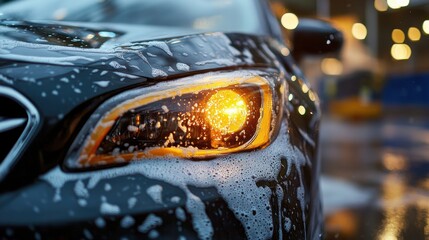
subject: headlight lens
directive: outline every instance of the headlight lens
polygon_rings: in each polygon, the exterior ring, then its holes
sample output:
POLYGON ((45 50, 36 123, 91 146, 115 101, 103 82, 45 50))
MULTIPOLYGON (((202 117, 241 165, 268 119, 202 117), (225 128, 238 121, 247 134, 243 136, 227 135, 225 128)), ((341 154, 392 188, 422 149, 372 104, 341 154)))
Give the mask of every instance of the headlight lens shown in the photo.
POLYGON ((230 153, 258 148, 266 146, 278 129, 278 123, 283 104, 284 82, 279 74, 255 71, 239 71, 241 72, 211 74, 181 79, 170 82, 160 83, 153 87, 131 90, 111 99, 102 105, 88 122, 72 146, 66 164, 68 168, 84 168, 159 157, 177 157, 199 159, 230 153))

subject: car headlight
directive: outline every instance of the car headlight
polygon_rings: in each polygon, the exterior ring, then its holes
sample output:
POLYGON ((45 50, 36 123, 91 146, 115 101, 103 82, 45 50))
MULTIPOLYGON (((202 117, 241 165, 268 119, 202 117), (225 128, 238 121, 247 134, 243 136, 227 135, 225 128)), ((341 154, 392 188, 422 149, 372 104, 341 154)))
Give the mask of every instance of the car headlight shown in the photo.
POLYGON ((65 166, 70 169, 79 169, 161 157, 178 157, 198 160, 224 154, 255 149, 267 146, 277 133, 282 110, 285 88, 284 78, 277 73, 256 71, 238 71, 240 72, 213 73, 159 83, 152 87, 135 89, 123 93, 107 101, 99 107, 84 127, 70 149, 65 166))

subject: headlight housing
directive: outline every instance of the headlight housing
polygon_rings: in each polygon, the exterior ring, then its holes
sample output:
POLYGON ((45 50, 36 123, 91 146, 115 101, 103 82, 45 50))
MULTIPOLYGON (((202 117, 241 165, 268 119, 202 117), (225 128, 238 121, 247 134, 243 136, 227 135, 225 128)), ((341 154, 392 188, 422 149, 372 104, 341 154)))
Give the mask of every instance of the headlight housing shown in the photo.
POLYGON ((95 167, 151 158, 178 157, 197 160, 235 152, 250 150, 267 146, 277 133, 282 112, 285 87, 284 78, 279 73, 268 71, 248 71, 222 72, 199 75, 168 82, 161 82, 152 87, 135 89, 124 92, 102 104, 86 124, 71 147, 65 165, 69 169, 78 169, 95 167))

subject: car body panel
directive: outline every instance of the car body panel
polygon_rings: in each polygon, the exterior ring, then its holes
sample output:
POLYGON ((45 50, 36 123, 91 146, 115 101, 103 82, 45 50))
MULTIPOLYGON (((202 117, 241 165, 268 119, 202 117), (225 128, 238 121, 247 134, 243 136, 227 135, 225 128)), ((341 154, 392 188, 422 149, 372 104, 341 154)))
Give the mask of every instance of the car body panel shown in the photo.
POLYGON ((132 238, 175 238, 179 237, 207 239, 243 238, 256 239, 316 239, 321 237, 321 216, 318 183, 319 167, 317 149, 319 111, 318 101, 310 96, 311 90, 287 52, 287 47, 272 38, 245 34, 223 33, 184 33, 173 37, 148 40, 136 37, 135 42, 120 42, 120 38, 128 39, 125 30, 103 29, 98 30, 116 32, 118 37, 107 40, 95 48, 19 42, 2 37, 0 56, 0 84, 17 90, 29 99, 40 112, 42 124, 36 137, 0 186, 0 235, 8 239, 37 238, 62 239, 104 239, 124 237, 132 238), (296 96, 285 102, 285 117, 279 134, 267 148, 234 154, 204 161, 194 161, 179 159, 150 159, 113 168, 84 172, 69 172, 61 167, 68 149, 82 126, 100 104, 119 93, 131 88, 152 86, 161 81, 171 81, 181 77, 219 71, 236 71, 249 68, 256 69, 274 69, 286 79, 289 94, 296 96), (301 106, 307 109, 307 114, 298 113, 301 106))
POLYGON ((105 235, 109 231, 96 222, 104 221, 110 224, 118 223, 115 228, 121 229, 135 228, 132 232, 119 230, 117 237, 134 235, 147 237, 151 230, 156 230, 161 236, 174 232, 181 235, 184 224, 192 225, 195 232, 186 236, 204 239, 229 234, 235 235, 244 230, 248 238, 259 239, 275 238, 286 239, 305 238, 310 221, 307 216, 310 212, 310 202, 305 193, 310 191, 304 175, 309 163, 304 155, 290 144, 285 123, 279 136, 267 149, 254 152, 242 153, 218 158, 214 160, 197 162, 179 159, 169 159, 147 160, 122 167, 103 170, 98 172, 66 173, 57 167, 47 173, 34 183, 17 191, 1 195, 0 222, 4 230, 18 228, 17 236, 26 232, 44 234, 50 238, 66 237, 62 231, 43 231, 47 227, 60 229, 68 226, 81 225, 81 231, 75 234, 105 235), (161 219, 169 228, 168 232, 164 230, 163 224, 157 224, 145 232, 142 226, 151 213, 161 219), (124 218, 133 223, 129 227, 124 218), (222 226, 224 220, 228 225, 222 226), (29 221, 32 227, 27 227, 29 221))

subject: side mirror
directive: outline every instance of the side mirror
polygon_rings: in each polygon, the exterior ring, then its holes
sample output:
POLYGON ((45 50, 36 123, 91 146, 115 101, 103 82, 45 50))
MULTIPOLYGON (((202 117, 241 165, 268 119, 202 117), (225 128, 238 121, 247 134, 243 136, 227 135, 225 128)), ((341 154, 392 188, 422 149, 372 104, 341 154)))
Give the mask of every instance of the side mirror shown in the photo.
POLYGON ((330 23, 321 20, 309 19, 301 19, 297 27, 293 32, 292 40, 293 48, 292 54, 298 62, 303 56, 308 55, 319 55, 323 54, 339 52, 343 44, 343 36, 342 32, 333 27, 330 23))

